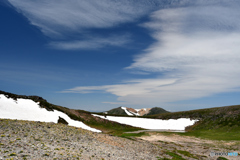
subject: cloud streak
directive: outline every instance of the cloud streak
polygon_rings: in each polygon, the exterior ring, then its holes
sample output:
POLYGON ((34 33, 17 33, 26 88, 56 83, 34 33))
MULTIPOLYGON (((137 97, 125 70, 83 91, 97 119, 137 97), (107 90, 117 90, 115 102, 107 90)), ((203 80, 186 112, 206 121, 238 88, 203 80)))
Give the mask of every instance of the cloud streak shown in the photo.
POLYGON ((112 46, 121 47, 125 45, 131 41, 129 35, 121 35, 123 36, 119 36, 103 37, 95 37, 82 40, 68 41, 62 41, 50 42, 49 46, 55 48, 63 50, 74 50, 83 49, 94 50, 109 46, 112 46))
POLYGON ((70 50, 83 49, 92 49, 94 46, 96 50, 105 46, 105 45, 114 46, 118 46, 124 43, 117 42, 117 44, 112 41, 110 41, 113 37, 118 35, 120 40, 122 37, 120 33, 115 33, 115 35, 106 36, 105 39, 95 38, 88 38, 86 35, 90 34, 91 35, 95 33, 90 30, 99 29, 115 27, 121 24, 135 21, 141 17, 145 15, 151 11, 156 7, 157 0, 131 0, 133 1, 124 0, 120 1, 116 0, 88 0, 84 1, 72 0, 64 1, 66 0, 43 0, 39 1, 23 0, 8 0, 13 7, 17 9, 17 11, 25 16, 31 24, 39 28, 43 34, 53 39, 53 40, 49 45, 58 49, 70 50), (69 41, 69 35, 75 35, 71 37, 69 41), (89 44, 93 47, 88 47, 89 44), (107 37, 110 40, 106 40, 107 37))
POLYGON ((73 0, 66 1, 62 0, 43 0, 39 1, 23 0, 20 1, 16 0, 8 0, 21 13, 28 18, 29 21, 34 25, 40 28, 43 33, 51 37, 56 35, 63 35, 70 32, 80 32, 85 29, 94 28, 104 28, 111 27, 117 25, 121 23, 129 22, 134 20, 145 14, 151 9, 151 2, 141 0, 135 3, 137 1, 129 1, 125 0, 120 2, 121 1, 114 1, 104 0, 100 1, 96 0, 81 1, 73 0))
MULTIPOLYGON (((240 3, 236 1, 219 1, 215 3, 212 1, 206 1, 202 0, 194 3, 187 1, 181 1, 184 5, 174 6, 156 11, 150 16, 151 20, 141 25, 150 30, 152 37, 157 41, 147 48, 143 54, 137 55, 134 59, 134 63, 127 67, 128 70, 160 74, 156 79, 148 79, 134 80, 125 84, 89 87, 81 88, 75 88, 72 90, 79 91, 98 89, 118 96, 117 100, 129 104, 135 104, 156 105, 171 102, 194 99, 209 96, 220 93, 239 91, 240 83, 239 81, 240 77, 240 19, 239 21, 240 14, 238 10, 240 3), (167 80, 167 83, 161 84, 163 80, 167 80)), ((106 102, 110 104, 115 102, 106 102)))

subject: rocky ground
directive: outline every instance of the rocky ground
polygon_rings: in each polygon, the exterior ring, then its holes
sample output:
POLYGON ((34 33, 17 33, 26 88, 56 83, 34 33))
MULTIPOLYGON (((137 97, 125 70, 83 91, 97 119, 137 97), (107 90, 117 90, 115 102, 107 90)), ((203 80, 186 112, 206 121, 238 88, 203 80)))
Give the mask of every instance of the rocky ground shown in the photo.
MULTIPOLYGON (((206 159, 211 159, 216 160, 219 156, 210 156, 210 153, 213 152, 217 153, 228 152, 240 153, 240 142, 238 141, 219 141, 202 139, 194 137, 185 136, 181 136, 176 134, 167 134, 155 132, 148 132, 149 135, 147 136, 140 137, 140 139, 145 140, 157 145, 161 148, 174 148, 174 150, 179 151, 186 151, 194 155, 200 155, 205 156, 206 159)), ((230 160, 239 160, 240 156, 221 156, 226 158, 230 160)))
POLYGON ((202 150, 194 150, 193 145, 198 146, 198 142, 192 142, 180 143, 160 140, 158 139, 146 139, 134 138, 135 140, 112 136, 107 134, 99 133, 95 133, 85 130, 60 124, 37 122, 24 121, 0 119, 0 159, 32 159, 36 160, 49 159, 91 159, 106 160, 110 159, 113 160, 117 159, 122 160, 135 160, 165 159, 216 159, 216 157, 211 158, 208 153, 213 149, 224 150, 213 145, 204 146, 199 142, 199 149, 202 145, 202 150))

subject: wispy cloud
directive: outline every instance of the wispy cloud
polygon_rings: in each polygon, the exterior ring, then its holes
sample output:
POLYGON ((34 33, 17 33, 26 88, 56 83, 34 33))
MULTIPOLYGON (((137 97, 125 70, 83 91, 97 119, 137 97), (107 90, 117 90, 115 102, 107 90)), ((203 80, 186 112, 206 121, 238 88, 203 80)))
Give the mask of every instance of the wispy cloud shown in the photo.
MULTIPOLYGON (((17 10, 17 11, 25 16, 29 21, 33 25, 37 27, 41 30, 43 34, 53 39, 50 45, 59 49, 68 49, 72 50, 81 49, 92 49, 93 47, 100 48, 105 45, 116 46, 120 45, 125 43, 110 41, 113 35, 109 37, 109 40, 97 38, 86 38, 85 35, 88 34, 92 35, 91 29, 98 29, 114 27, 120 24, 135 21, 144 15, 156 8, 156 4, 157 0, 130 0, 132 1, 124 0, 119 1, 115 0, 83 0, 85 1, 71 0, 66 1, 64 0, 41 0, 37 1, 27 0, 8 0, 17 10), (69 35, 75 35, 71 37, 69 41, 69 35), (87 46, 92 44, 92 47, 87 46)), ((115 33, 114 37, 118 35, 120 40, 122 38, 121 33, 115 33)))
POLYGON ((146 79, 136 80, 118 85, 99 86, 82 88, 73 88, 80 91, 98 89, 111 93, 118 96, 118 101, 122 101, 128 104, 138 104, 155 105, 163 103, 185 100, 209 96, 219 93, 227 92, 238 91, 240 84, 239 80, 240 78, 240 19, 239 21, 240 14, 239 10, 240 4, 238 1, 207 1, 201 0, 194 2, 187 1, 182 1, 183 5, 169 7, 155 12, 151 16, 151 21, 142 25, 151 31, 152 37, 157 41, 146 49, 143 54, 137 56, 132 64, 126 68, 135 71, 141 71, 158 74, 165 76, 160 76, 155 79, 146 79), (162 84, 163 80, 167 82, 162 84))
POLYGON ((175 79, 166 79, 160 78, 162 79, 137 79, 129 81, 125 81, 124 83, 116 85, 93 86, 77 87, 63 91, 61 92, 66 93, 85 93, 102 92, 106 92, 119 96, 118 100, 122 102, 106 102, 104 103, 117 104, 130 104, 128 103, 134 104, 138 104, 142 102, 142 100, 146 102, 143 104, 147 104, 147 100, 148 102, 152 99, 158 98, 156 97, 160 87, 168 86, 173 84, 177 82, 176 81, 175 79))
POLYGON ((109 0, 89 0, 85 1, 69 0, 68 1, 62 0, 43 0, 39 1, 23 0, 8 0, 12 5, 17 8, 19 12, 26 16, 33 25, 37 26, 41 29, 43 33, 49 36, 62 35, 67 34, 70 32, 80 32, 85 29, 94 28, 102 28, 111 27, 117 25, 121 23, 132 21, 141 16, 145 14, 152 8, 151 1, 144 2, 144 0, 136 1, 131 1, 125 0, 121 1, 109 0))
POLYGON ((113 104, 116 105, 114 104, 121 105, 122 105, 126 103, 127 102, 103 102, 102 103, 109 104, 113 104))
POLYGON ((68 50, 73 50, 84 49, 93 50, 98 49, 109 46, 114 46, 121 47, 130 42, 130 36, 128 35, 123 35, 121 36, 101 37, 88 38, 88 39, 72 41, 60 41, 52 42, 48 45, 51 47, 59 49, 68 50))

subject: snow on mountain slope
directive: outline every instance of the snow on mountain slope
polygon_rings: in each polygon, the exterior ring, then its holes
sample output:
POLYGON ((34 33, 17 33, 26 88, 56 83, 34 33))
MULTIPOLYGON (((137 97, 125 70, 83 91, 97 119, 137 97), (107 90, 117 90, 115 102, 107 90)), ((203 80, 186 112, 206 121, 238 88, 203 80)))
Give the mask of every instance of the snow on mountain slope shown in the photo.
POLYGON ((176 130, 180 130, 184 131, 186 126, 189 126, 194 124, 194 123, 199 120, 191 120, 188 118, 181 118, 176 120, 174 119, 165 120, 157 119, 142 118, 132 117, 122 117, 108 116, 106 117, 94 114, 91 115, 95 116, 120 123, 129 125, 146 129, 153 129, 176 130))
POLYGON ((128 111, 126 107, 121 107, 121 110, 122 108, 125 112, 125 114, 126 112, 128 116, 129 115, 133 116, 133 114, 128 111))
POLYGON ((131 111, 129 110, 130 113, 134 115, 139 116, 139 114, 131 111))
POLYGON ((15 102, 15 100, 11 98, 7 98, 4 94, 0 94, 0 118, 8 119, 27 120, 31 121, 52 122, 57 123, 59 116, 63 118, 67 121, 69 126, 72 126, 81 128, 95 132, 101 132, 101 131, 90 127, 79 121, 72 120, 69 116, 62 112, 56 110, 52 111, 48 111, 45 109, 40 107, 37 103, 32 100, 28 99, 24 99, 18 98, 15 102))
POLYGON ((145 108, 141 109, 135 109, 138 113, 141 117, 142 116, 148 114, 149 112, 152 108, 145 108))
MULTIPOLYGON (((137 116, 141 116, 144 114, 138 114, 140 113, 145 109, 136 109, 124 107, 121 107, 121 109, 123 109, 127 115, 129 115, 133 116, 133 115, 137 116)), ((146 112, 146 109, 145 110, 146 112)))

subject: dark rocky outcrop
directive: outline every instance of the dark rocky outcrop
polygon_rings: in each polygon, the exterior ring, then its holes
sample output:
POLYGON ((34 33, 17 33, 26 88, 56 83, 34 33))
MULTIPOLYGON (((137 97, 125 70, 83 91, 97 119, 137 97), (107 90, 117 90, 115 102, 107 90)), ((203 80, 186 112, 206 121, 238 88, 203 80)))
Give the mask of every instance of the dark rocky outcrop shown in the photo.
POLYGON ((68 125, 68 122, 63 118, 59 116, 58 123, 59 123, 63 124, 68 125))

